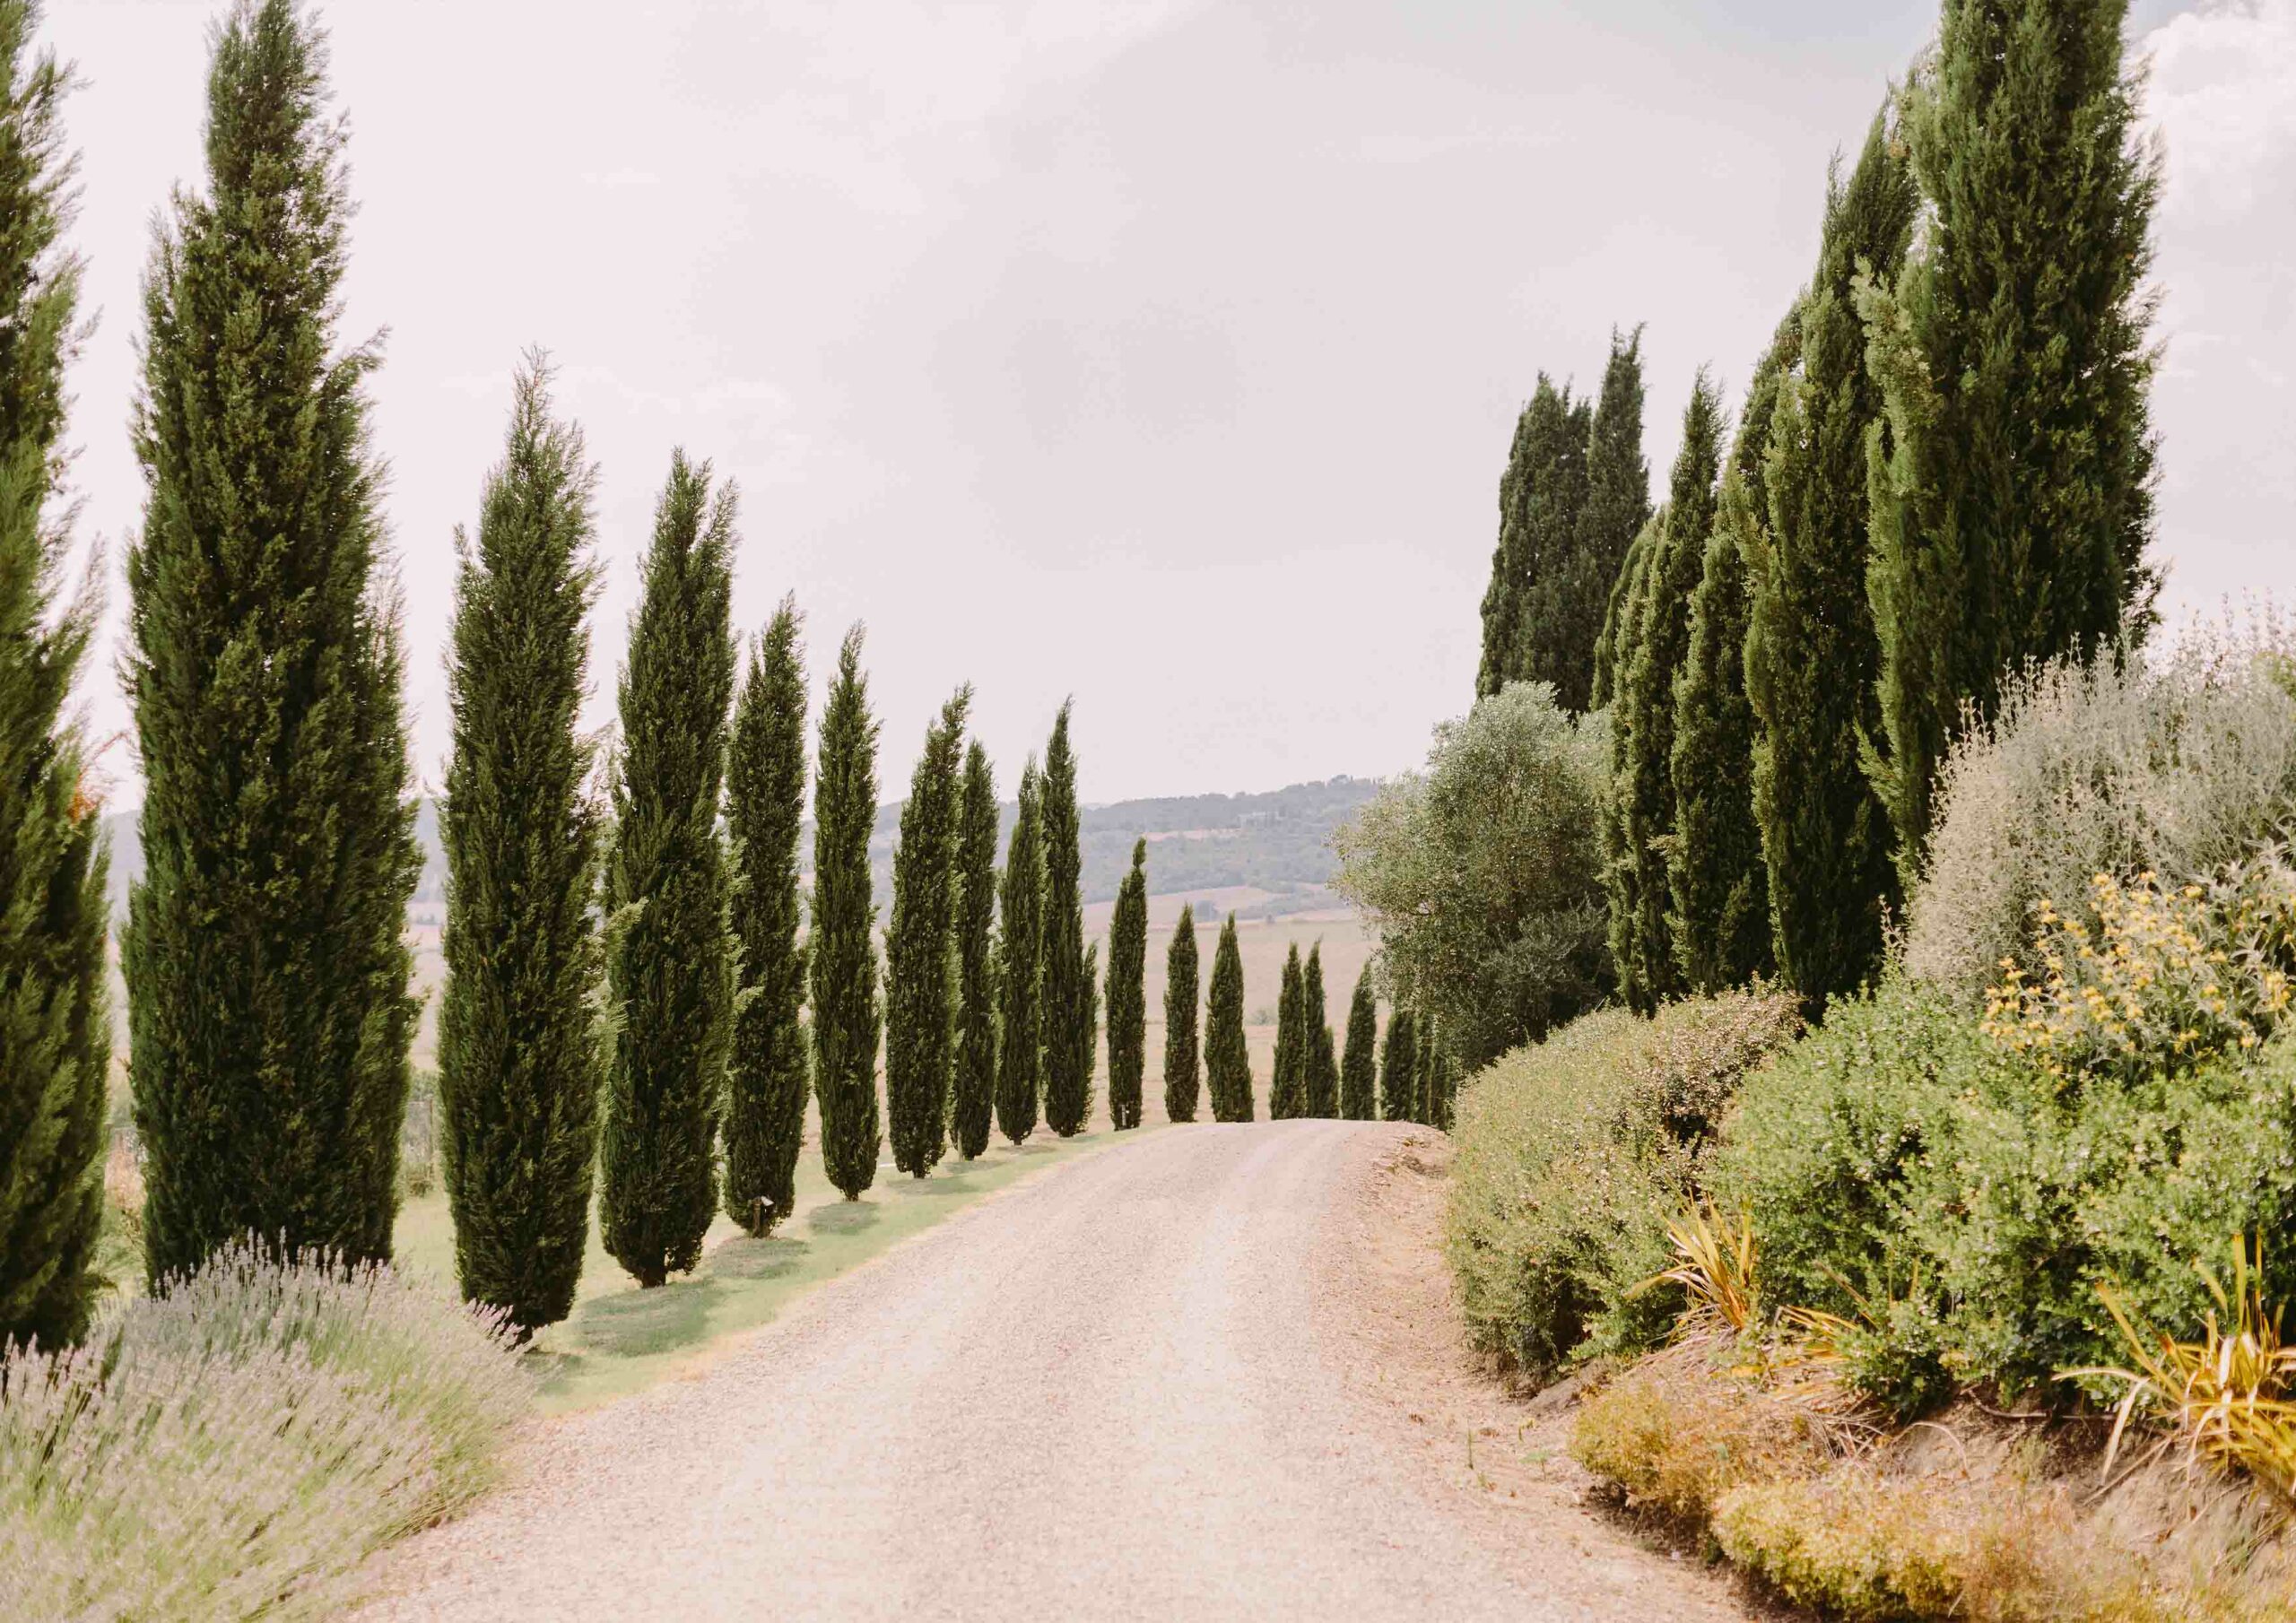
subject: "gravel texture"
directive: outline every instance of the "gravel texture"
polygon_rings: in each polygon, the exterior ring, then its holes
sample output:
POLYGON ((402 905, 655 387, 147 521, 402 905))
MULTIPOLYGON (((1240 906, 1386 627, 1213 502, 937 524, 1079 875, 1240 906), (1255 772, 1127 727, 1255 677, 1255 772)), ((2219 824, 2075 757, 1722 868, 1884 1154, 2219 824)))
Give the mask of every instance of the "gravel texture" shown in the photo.
POLYGON ((1505 1523, 1413 1445, 1416 1421, 1365 1379, 1366 1347, 1396 1347, 1396 1324, 1358 1334, 1379 1312, 1361 1255, 1378 1183, 1422 1129, 1294 1121, 1161 1130, 1059 1167, 965 1211, 813 1295, 690 1378, 543 1428, 509 1488, 383 1558, 377 1619, 1577 1619, 1700 1623, 1741 1616, 1711 1584, 1572 1507, 1505 1523))

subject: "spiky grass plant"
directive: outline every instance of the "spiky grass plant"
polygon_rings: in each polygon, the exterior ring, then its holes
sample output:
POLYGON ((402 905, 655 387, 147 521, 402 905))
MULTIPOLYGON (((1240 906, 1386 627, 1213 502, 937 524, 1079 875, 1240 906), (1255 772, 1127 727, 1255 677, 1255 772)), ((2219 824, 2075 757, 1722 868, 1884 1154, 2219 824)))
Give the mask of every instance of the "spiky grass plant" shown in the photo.
POLYGON ((2059 1378, 2118 1384, 2122 1388, 2103 1465, 2109 1475, 2139 1416, 2158 1420, 2163 1428, 2147 1457, 2176 1454, 2191 1473, 2212 1468, 2247 1475, 2269 1493, 2283 1513, 2296 1512, 2296 1346, 2283 1339, 2283 1306, 2266 1304, 2262 1294, 2263 1242, 2260 1235, 2253 1243, 2235 1241, 2232 1276, 2226 1282, 2204 1263, 2195 1264, 2216 1306, 2206 1315, 2199 1339, 2188 1341, 2140 1324, 2117 1291, 2101 1284, 2097 1292, 2124 1338, 2132 1367, 2091 1367, 2066 1371, 2059 1378))

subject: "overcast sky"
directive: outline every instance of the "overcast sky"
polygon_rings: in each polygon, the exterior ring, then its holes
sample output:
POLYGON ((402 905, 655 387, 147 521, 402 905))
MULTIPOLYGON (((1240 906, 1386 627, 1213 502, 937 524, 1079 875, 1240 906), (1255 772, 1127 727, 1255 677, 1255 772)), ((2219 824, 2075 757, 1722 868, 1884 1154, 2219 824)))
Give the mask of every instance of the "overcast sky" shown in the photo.
MULTIPOLYGON (((1086 799, 1248 788, 1406 768, 1470 695, 1500 470, 1515 412, 1540 369, 1596 383, 1612 324, 1648 323, 1650 457, 1661 482, 1694 369, 1708 360, 1735 391, 1812 263, 1824 175, 1930 32, 1935 0, 1057 0, 960 4, 493 0, 339 0, 326 8, 360 206, 344 339, 389 329, 373 411, 408 609, 417 765, 435 785, 447 744, 441 658, 456 525, 472 519, 523 346, 547 345, 602 470, 600 546, 608 577, 593 648, 594 720, 607 721, 653 500, 678 444, 741 482, 738 625, 754 629, 791 589, 807 612, 816 687, 845 625, 865 620, 888 798, 901 793, 928 713, 963 678, 1004 788, 1073 690, 1086 799)), ((2157 59, 2151 108, 2165 130, 2161 535, 2175 611, 2249 589, 2296 589, 2296 0, 2194 6, 2145 0, 2133 25, 2157 59)), ((139 282, 155 210, 177 181, 198 183, 208 0, 51 0, 46 33, 87 81, 66 108, 85 183, 76 236, 100 321, 74 376, 83 534, 118 556, 144 499, 125 430, 135 385, 139 282)), ((127 721, 109 664, 90 678, 91 719, 106 733, 127 721)), ((124 800, 136 794, 125 750, 110 757, 124 800)))

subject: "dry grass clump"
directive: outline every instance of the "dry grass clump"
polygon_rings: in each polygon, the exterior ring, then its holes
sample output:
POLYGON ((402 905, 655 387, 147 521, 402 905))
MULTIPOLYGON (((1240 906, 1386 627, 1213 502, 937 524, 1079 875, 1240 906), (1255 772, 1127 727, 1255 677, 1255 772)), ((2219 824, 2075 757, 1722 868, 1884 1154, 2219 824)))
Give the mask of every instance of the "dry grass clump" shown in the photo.
POLYGON ((342 1268, 311 1258, 283 1265, 235 1249, 196 1275, 114 1309, 80 1349, 54 1355, 13 1349, 0 1364, 0 1589, 14 1616, 80 1619, 308 1618, 339 1616, 359 1563, 376 1547, 456 1510, 488 1483, 503 1441, 531 1407, 532 1384, 498 1324, 381 1267, 342 1268))
POLYGON ((1655 1511, 1697 1532, 1706 1530, 1718 1506, 1734 1492, 1751 1484, 1796 1480, 1820 1471, 1831 1458, 1831 1435, 1819 1416, 1765 1393, 1752 1383, 1714 1369, 1718 1343, 1698 1340, 1649 1357, 1612 1380, 1580 1406, 1569 1446, 1572 1458, 1617 1488, 1630 1507, 1655 1511))

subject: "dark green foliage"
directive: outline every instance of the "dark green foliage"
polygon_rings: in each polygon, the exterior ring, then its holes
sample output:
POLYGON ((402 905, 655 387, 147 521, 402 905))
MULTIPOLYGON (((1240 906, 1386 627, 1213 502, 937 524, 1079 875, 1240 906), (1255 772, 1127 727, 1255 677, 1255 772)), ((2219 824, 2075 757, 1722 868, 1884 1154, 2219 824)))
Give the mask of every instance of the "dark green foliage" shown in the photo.
POLYGON ((1372 969, 1368 964, 1357 982, 1352 1000, 1340 1071, 1339 1113, 1345 1119, 1361 1121, 1376 1119, 1378 1107, 1377 999, 1372 969))
POLYGON ((1880 707, 1887 746, 1869 751, 1868 768, 1897 833, 1897 863, 1909 884, 1924 861, 1935 771, 1968 705, 1982 721, 1995 715, 2004 678, 2028 660, 2094 656, 2149 621, 2159 580, 2144 560, 2153 525, 2153 439, 2149 422, 2151 217, 2160 181, 2155 156, 2142 136, 2136 79, 2122 60, 2127 0, 1945 0, 1935 57, 1906 93, 1901 124, 1913 173, 1930 208, 1920 243, 1893 285, 1861 282, 1858 299, 1889 431, 1869 437, 1872 513, 1869 590, 1881 653, 1880 707))
POLYGON ((1527 680, 1553 681, 1575 708, 1584 708, 1599 619, 1585 612, 1576 528, 1586 494, 1590 408, 1541 374, 1532 400, 1521 412, 1500 489, 1500 533, 1483 610, 1483 647, 1477 680, 1478 698, 1494 693, 1508 681, 1527 680))
POLYGON ((926 1176, 944 1156, 955 1036, 953 919, 956 845, 962 796, 961 752, 971 690, 964 686, 951 699, 927 733, 900 818, 900 838, 894 855, 893 898, 886 941, 885 1070, 889 1129, 897 1168, 918 1178, 926 1176))
POLYGON ((1243 972, 1233 914, 1226 918, 1215 953, 1207 1001, 1205 1057, 1210 1104, 1215 1122, 1247 1122, 1255 1119, 1254 1085, 1245 1028, 1243 972))
POLYGON ((1042 971, 1045 887, 1042 840, 1042 778, 1033 756, 1024 767, 1002 881, 998 979, 1002 1014, 996 1108, 998 1129, 1015 1145, 1025 1141, 1038 1124, 1042 1086, 1042 971))
POLYGON ((804 809, 806 688, 799 637, 803 621, 792 598, 785 598, 752 653, 735 708, 727 768, 726 820, 735 872, 732 910, 738 987, 723 1132, 725 1146, 724 1210, 753 1236, 763 1236, 795 1210, 795 1176, 810 1086, 809 1042, 802 1020, 807 954, 800 940, 799 842, 804 809))
POLYGON ((1752 796, 1753 716, 1745 691, 1743 654, 1747 630, 1746 560, 1761 554, 1765 538, 1763 468, 1783 371, 1794 362, 1797 341, 1795 319, 1789 316, 1755 370, 1720 491, 1716 519, 1690 606, 1691 630, 1684 665, 1677 674, 1671 777, 1676 809, 1675 838, 1668 852, 1669 924, 1677 967, 1691 990, 1712 993, 1774 973, 1768 882, 1752 796))
POLYGON ((1682 985, 1668 924, 1667 852, 1677 823, 1672 771, 1675 678, 1688 656, 1691 595, 1700 580, 1715 515, 1720 425, 1719 397, 1702 369, 1685 412, 1682 447, 1672 473, 1669 499, 1650 548, 1639 603, 1622 626, 1618 700, 1613 716, 1620 772, 1613 786, 1617 857, 1610 868, 1610 937, 1622 994, 1632 1006, 1647 1011, 1682 985))
POLYGON ((98 804, 83 791, 83 743, 63 713, 94 624, 91 600, 56 606, 55 580, 71 544, 67 522, 48 510, 63 475, 64 364, 72 343, 80 265, 60 249, 73 165, 63 152, 57 113, 69 77, 47 53, 26 59, 36 6, 8 0, 0 12, 0 825, 10 857, 0 881, 0 1050, 8 1059, 0 1071, 0 1347, 13 1339, 58 1347, 83 1333, 98 1280, 91 1267, 104 1204, 100 1180, 110 1044, 104 950, 106 863, 98 804))
POLYGON ((1083 978, 1086 990, 1086 1011, 1083 1043, 1086 1095, 1089 1100, 1097 1066, 1102 1008, 1102 985, 1100 976, 1100 942, 1094 942, 1089 945, 1085 955, 1083 978))
POLYGON ((1799 364, 1783 378, 1763 463, 1762 542, 1747 553, 1749 607, 1744 663, 1747 697, 1757 720, 1752 785, 1768 878, 1776 959, 1785 979, 1812 1005, 1866 983, 1881 960, 1883 918, 1897 897, 1889 820, 1859 760, 1860 741, 1882 733, 1875 691, 1880 659, 1866 590, 1868 534, 1866 438, 1881 411, 1852 295, 1861 266, 1885 282, 1898 273, 1918 199, 1885 119, 1877 117, 1847 186, 1830 175, 1819 266, 1799 309, 1799 364))
POLYGON ((1547 1380, 1589 1353, 1632 1354, 1661 1345, 1673 1332, 1684 1301, 1678 1287, 1643 1288, 1674 1262, 1666 1230, 1699 1198, 1721 1124, 1744 1080, 1794 1041, 1801 1025, 1791 996, 1740 990, 1714 998, 1681 1000, 1648 1020, 1615 1008, 1596 1012, 1480 1072, 1476 1087, 1460 1104, 1445 1243, 1461 1309, 1475 1342, 1533 1380, 1547 1380))
POLYGON ((1302 1019, 1307 1037, 1306 1076, 1307 1115, 1325 1119, 1339 1116, 1339 1069, 1330 1025, 1319 942, 1313 944, 1303 967, 1301 987, 1302 1019))
POLYGON ((815 796, 814 890, 808 950, 815 1085, 824 1168, 830 1182, 852 1201, 874 1183, 882 1140, 875 1071, 880 1022, 868 841, 878 799, 875 769, 878 724, 869 712, 866 679, 859 667, 864 629, 857 624, 844 640, 821 722, 815 796))
POLYGON ((735 976, 728 865, 718 820, 736 657, 730 616, 735 496, 730 482, 711 494, 709 465, 691 464, 678 452, 659 502, 619 697, 622 739, 614 778, 614 845, 607 879, 607 988, 613 1028, 601 1150, 600 1230, 606 1250, 646 1289, 693 1266, 718 1205, 715 1144, 733 1032, 735 976))
POLYGON ((586 617, 596 593, 592 502, 595 481, 578 430, 551 419, 547 372, 533 357, 518 376, 505 456, 485 482, 475 546, 462 534, 448 673, 454 743, 439 816, 448 894, 437 1057, 442 1175, 454 1222, 459 1280, 465 1298, 504 1309, 523 1332, 559 1321, 570 1311, 587 1246, 603 1055, 593 998, 601 959, 594 913, 598 900, 600 810, 586 787, 594 751, 578 730, 588 650, 586 617))
POLYGON ((1437 1019, 1422 1011, 1415 1016, 1415 1033, 1418 1046, 1413 1066, 1415 1097, 1410 1118, 1420 1125, 1434 1125, 1439 1114, 1440 1056, 1437 1019))
POLYGON ((1622 666, 1622 653, 1631 647, 1633 621, 1639 612, 1647 586, 1651 553, 1657 546, 1659 527, 1655 518, 1648 519, 1630 545, 1609 597, 1602 632, 1597 642, 1592 699, 1596 709, 1612 707, 1619 699, 1618 677, 1622 666))
POLYGON ((1074 759, 1069 740, 1071 705, 1063 703, 1048 742, 1043 772, 1042 800, 1045 874, 1041 1000, 1044 1118, 1047 1127, 1065 1138, 1082 1131, 1091 1112, 1094 1046, 1091 1031, 1092 985, 1085 968, 1081 891, 1081 853, 1074 759))
POLYGON ((1199 1002, 1199 956, 1192 904, 1184 904, 1168 950, 1165 996, 1164 1098, 1167 1119, 1174 1123, 1194 1122, 1198 1106, 1202 1081, 1199 1002))
POLYGON ((970 1161, 985 1151, 990 1135, 996 1077, 996 994, 993 933, 997 883, 996 865, 998 813, 993 772, 986 749, 976 740, 966 757, 956 860, 957 1046, 952 1088, 950 1133, 961 1158, 970 1161))
POLYGON ((1147 884, 1144 868, 1146 841, 1135 843, 1132 868, 1118 893, 1110 926, 1107 997, 1109 1016, 1109 1102, 1112 1124, 1118 1131, 1141 1124, 1145 1035, 1144 979, 1147 924, 1147 884))
POLYGON ((1292 1119, 1308 1115, 1308 1033, 1304 1012, 1302 964, 1295 943, 1292 944, 1283 970, 1278 1000, 1278 1020, 1269 1108, 1270 1119, 1292 1119))
POLYGON ((127 551, 131 647, 124 664, 146 792, 140 830, 145 877, 132 890, 124 948, 137 1126, 147 1154, 146 1266, 154 1281, 251 1231, 268 1245, 323 1248, 352 1260, 388 1257, 414 1016, 404 910, 421 871, 401 702, 402 656, 396 602, 378 571, 385 547, 362 392, 375 351, 332 352, 349 221, 341 124, 326 112, 324 37, 289 0, 241 0, 215 37, 208 85, 207 195, 178 191, 146 273, 144 373, 133 435, 149 490, 144 530, 127 551))
POLYGON ((1649 468, 1642 448, 1645 391, 1639 348, 1641 328, 1623 336, 1613 331, 1604 380, 1590 425, 1587 456, 1587 491, 1578 518, 1574 558, 1574 619, 1597 628, 1589 690, 1583 704, 1571 702, 1578 690, 1558 688, 1558 700, 1570 708, 1603 707, 1613 702, 1622 651, 1613 639, 1611 629, 1618 615, 1618 586, 1629 577, 1628 551, 1651 516, 1649 468))
POLYGON ((1384 1044, 1380 1080, 1382 1117, 1390 1123, 1413 1120, 1420 1100, 1417 1070, 1419 1042, 1414 1016, 1409 1009, 1398 1005, 1391 1012, 1384 1044))

